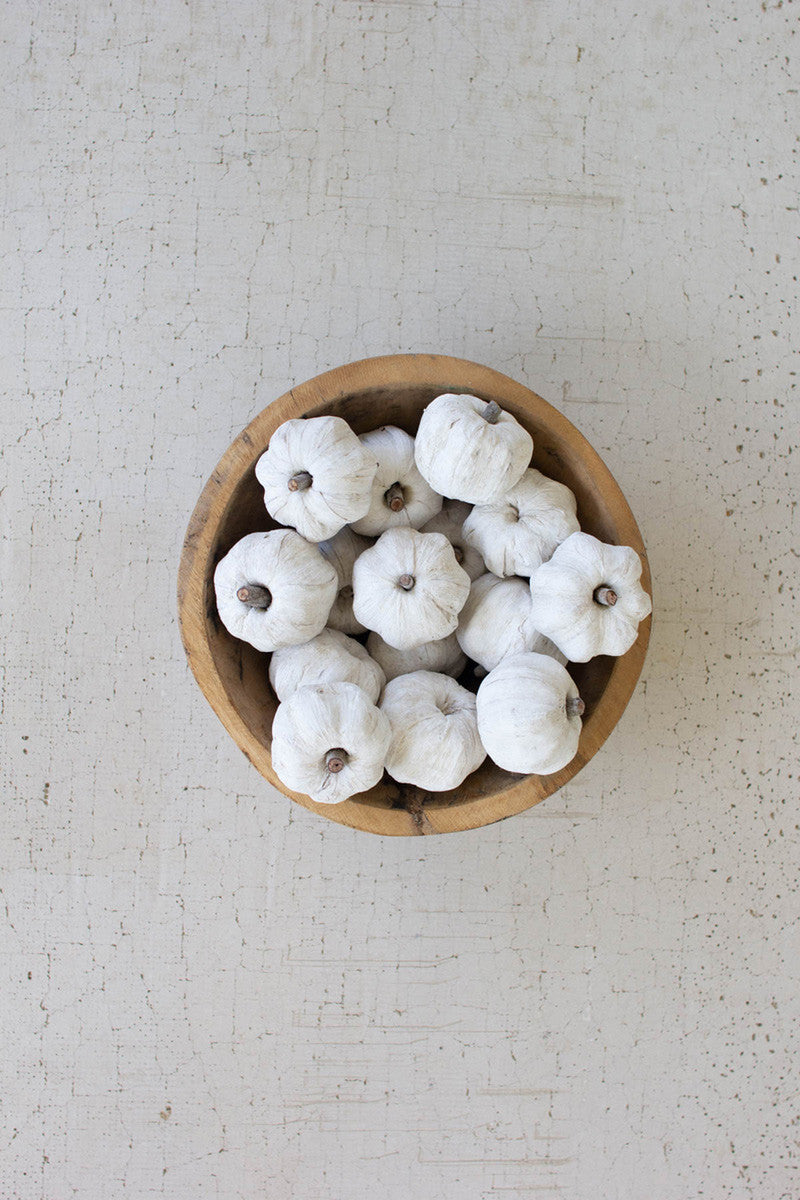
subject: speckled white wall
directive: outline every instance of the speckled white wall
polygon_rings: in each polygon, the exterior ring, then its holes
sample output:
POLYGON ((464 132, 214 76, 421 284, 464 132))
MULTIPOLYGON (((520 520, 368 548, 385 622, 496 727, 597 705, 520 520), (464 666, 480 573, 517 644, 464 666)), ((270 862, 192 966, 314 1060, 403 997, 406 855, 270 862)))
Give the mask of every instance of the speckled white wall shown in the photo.
POLYGON ((800 1018, 796 745, 797 399, 798 76, 795 5, 784 3, 479 3, 45 0, 7 5, 4 16, 3 329, 2 766, 3 1016, 1 1197, 16 1200, 129 1197, 313 1200, 562 1196, 575 1200, 790 1200, 800 1195, 796 1021, 800 1018), (498 367, 542 392, 588 435, 621 481, 649 544, 658 608, 643 681, 611 742, 567 788, 524 816, 474 833, 418 840, 377 840, 318 819, 270 790, 229 741, 189 675, 178 637, 173 593, 182 534, 199 491, 224 448, 251 416, 294 382, 363 355, 404 350, 450 352, 498 367))

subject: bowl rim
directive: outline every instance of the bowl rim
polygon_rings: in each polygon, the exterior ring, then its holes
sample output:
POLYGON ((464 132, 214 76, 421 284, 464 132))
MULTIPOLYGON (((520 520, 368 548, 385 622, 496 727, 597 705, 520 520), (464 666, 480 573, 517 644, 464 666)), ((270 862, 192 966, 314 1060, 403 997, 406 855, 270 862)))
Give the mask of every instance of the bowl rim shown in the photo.
POLYGON ((601 701, 584 721, 577 755, 563 770, 549 776, 524 776, 505 790, 441 807, 425 808, 419 802, 393 807, 372 805, 353 799, 334 805, 319 804, 287 788, 273 772, 270 753, 238 713, 217 670, 209 641, 205 589, 218 524, 243 476, 252 469, 273 433, 282 422, 372 388, 438 387, 442 390, 496 395, 543 416, 549 429, 578 447, 607 508, 612 508, 622 543, 634 547, 643 560, 642 586, 653 597, 646 549, 635 518, 621 490, 605 463, 580 431, 555 408, 529 388, 498 371, 472 361, 445 355, 408 353, 367 358, 337 367, 291 388, 256 415, 229 446, 209 478, 195 506, 186 531, 178 573, 178 617, 184 649, 198 685, 228 733, 256 768, 275 788, 308 809, 342 825, 376 834, 399 836, 463 831, 481 827, 523 812, 556 791, 577 774, 606 741, 626 707, 642 671, 650 635, 651 616, 641 623, 636 641, 625 654, 615 659, 601 701))

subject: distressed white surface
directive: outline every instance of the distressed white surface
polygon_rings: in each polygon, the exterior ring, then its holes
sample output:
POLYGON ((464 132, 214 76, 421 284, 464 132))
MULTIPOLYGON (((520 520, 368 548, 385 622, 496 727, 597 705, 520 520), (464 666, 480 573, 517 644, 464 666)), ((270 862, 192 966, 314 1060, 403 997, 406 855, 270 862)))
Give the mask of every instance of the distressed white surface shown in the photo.
POLYGON ((800 1196, 797 1072, 798 973, 796 630, 791 607, 798 564, 795 371, 798 219, 796 15, 787 3, 415 3, 68 0, 6 6, 3 232, 2 729, 3 1050, 0 1195, 18 1200, 115 1197, 434 1200, 560 1195, 575 1200, 775 1200, 800 1196), (566 789, 524 816, 470 835, 380 841, 319 819, 273 793, 228 740, 191 678, 178 639, 174 595, 179 546, 196 496, 222 451, 253 414, 293 383, 360 356, 401 350, 446 351, 492 364, 540 390, 588 435, 622 482, 648 542, 656 586, 656 624, 643 682, 610 743, 566 789))

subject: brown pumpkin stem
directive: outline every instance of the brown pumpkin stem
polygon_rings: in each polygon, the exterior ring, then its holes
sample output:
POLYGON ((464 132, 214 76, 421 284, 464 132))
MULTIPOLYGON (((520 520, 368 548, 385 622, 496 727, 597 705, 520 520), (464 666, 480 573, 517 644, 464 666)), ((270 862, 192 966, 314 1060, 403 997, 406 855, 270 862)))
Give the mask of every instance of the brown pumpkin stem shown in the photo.
POLYGON ((351 600, 354 594, 352 585, 348 584, 340 588, 339 595, 343 600, 351 600))
POLYGON ((411 590, 415 584, 415 576, 408 574, 404 574, 399 577, 398 582, 401 588, 407 591, 411 590))
POLYGON ((487 403, 482 415, 488 424, 494 424, 498 421, 502 411, 499 405, 494 400, 487 403))
POLYGON ((398 513, 405 508, 405 496, 403 487, 397 481, 388 488, 384 494, 384 502, 392 512, 398 513))
POLYGON ((618 598, 617 593, 609 586, 604 584, 597 587, 593 594, 593 599, 599 604, 605 606, 614 606, 617 602, 618 598))
POLYGON ((585 711, 585 702, 578 696, 574 697, 569 697, 566 702, 566 709, 568 716, 577 716, 581 717, 585 711))
POLYGON ((243 603, 248 606, 256 609, 265 610, 269 608, 272 602, 272 595, 268 588, 263 585, 252 583, 241 586, 237 591, 237 598, 243 603))
POLYGON ((302 491, 308 489, 312 484, 312 476, 306 471, 299 471, 288 480, 288 489, 293 492, 302 491))
POLYGON ((346 751, 341 748, 333 748, 327 752, 325 760, 328 772, 334 774, 338 773, 346 766, 349 757, 346 751))
POLYGON ((464 559, 464 551, 462 547, 453 545, 453 549, 456 560, 460 565, 464 559))

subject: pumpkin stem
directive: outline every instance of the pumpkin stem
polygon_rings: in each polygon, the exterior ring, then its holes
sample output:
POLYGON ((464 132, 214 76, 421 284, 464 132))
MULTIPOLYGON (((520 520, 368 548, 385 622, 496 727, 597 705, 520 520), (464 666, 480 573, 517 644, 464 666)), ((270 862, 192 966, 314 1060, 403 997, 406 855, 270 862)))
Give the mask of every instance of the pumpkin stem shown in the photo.
POLYGON ((339 594, 340 597, 345 600, 352 600, 354 593, 353 588, 351 584, 347 584, 340 589, 339 594))
POLYGON ((384 502, 392 512, 400 512, 405 506, 405 497, 404 490, 399 482, 395 482, 388 488, 384 494, 384 502))
POLYGON ((288 480, 288 489, 293 492, 302 491, 308 489, 312 483, 312 476, 306 471, 299 471, 288 480))
POLYGON ((593 599, 599 604, 605 606, 614 606, 617 602, 618 598, 617 594, 611 587, 606 584, 602 584, 596 588, 593 594, 593 599))
POLYGON ((482 414, 487 423, 494 424, 498 421, 502 411, 499 405, 494 401, 487 402, 487 404, 482 414))
POLYGON ((411 590, 415 584, 415 576, 408 574, 402 574, 398 580, 400 587, 407 591, 411 590))
POLYGON ((585 711, 585 702, 578 696, 574 697, 569 697, 566 702, 566 710, 568 716, 577 716, 581 717, 585 711))
POLYGON ((453 549, 456 560, 460 565, 464 561, 464 551, 462 547, 454 545, 453 549))
POLYGON ((272 595, 268 588, 262 585, 253 583, 249 583, 241 587, 237 591, 237 597, 239 601, 252 608, 262 610, 267 610, 270 606, 272 602, 272 595))
POLYGON ((329 773, 335 774, 340 772, 347 764, 349 757, 346 751, 341 748, 333 748, 328 751, 325 759, 326 767, 329 773))

